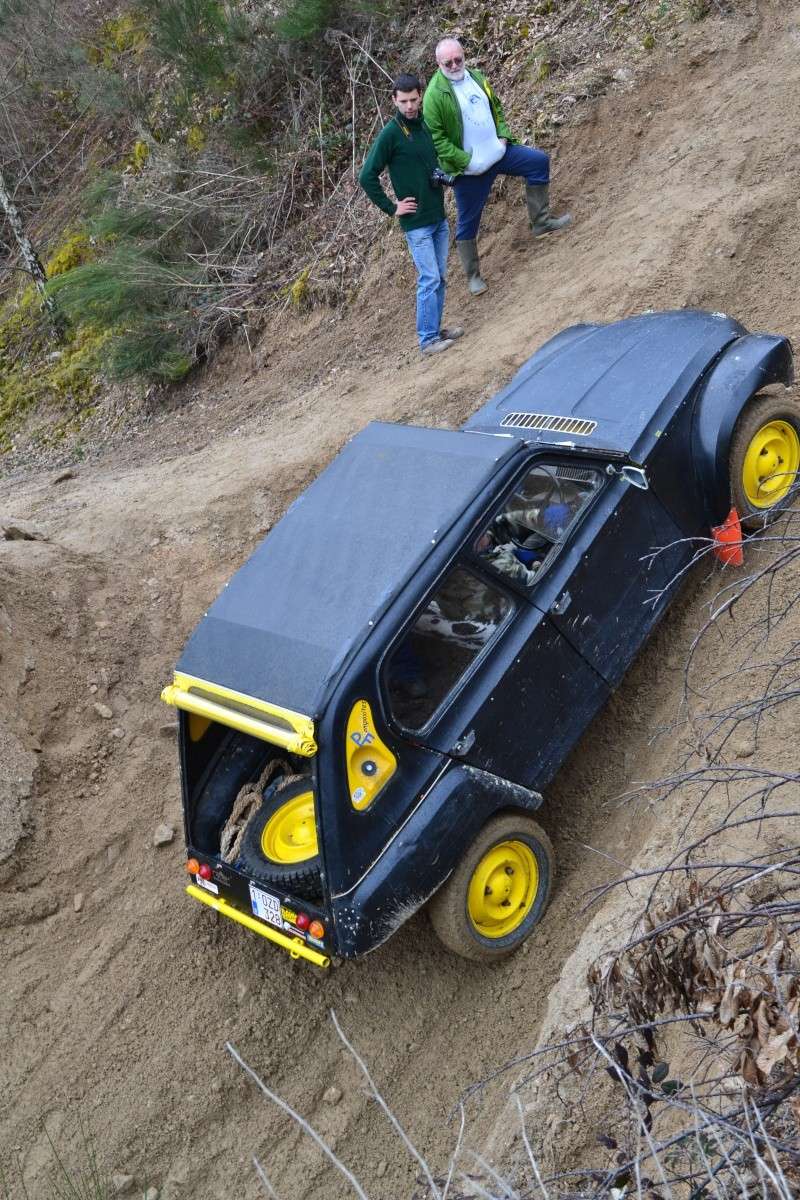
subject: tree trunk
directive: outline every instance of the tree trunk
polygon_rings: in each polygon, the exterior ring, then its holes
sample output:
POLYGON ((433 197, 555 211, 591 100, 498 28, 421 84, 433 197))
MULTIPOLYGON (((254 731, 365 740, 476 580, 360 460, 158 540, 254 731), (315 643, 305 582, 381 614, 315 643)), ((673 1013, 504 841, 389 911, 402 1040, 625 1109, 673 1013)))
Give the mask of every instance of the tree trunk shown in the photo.
POLYGON ((56 336, 61 337, 63 330, 63 323, 54 299, 47 295, 46 288, 47 277, 43 265, 23 227, 19 212, 7 188, 1 169, 0 171, 0 208, 5 215, 17 243, 24 264, 42 298, 42 305, 48 316, 56 336))

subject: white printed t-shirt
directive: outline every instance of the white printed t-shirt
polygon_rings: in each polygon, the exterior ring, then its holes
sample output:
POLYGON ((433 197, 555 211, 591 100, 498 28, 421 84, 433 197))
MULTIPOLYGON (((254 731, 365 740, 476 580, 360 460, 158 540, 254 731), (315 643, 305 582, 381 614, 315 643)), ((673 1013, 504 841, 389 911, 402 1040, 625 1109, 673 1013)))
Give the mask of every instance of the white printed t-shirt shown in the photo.
POLYGON ((481 175, 502 158, 506 148, 497 135, 494 119, 488 97, 481 87, 466 70, 464 77, 461 81, 450 80, 461 110, 463 125, 463 149, 473 153, 464 175, 481 175))

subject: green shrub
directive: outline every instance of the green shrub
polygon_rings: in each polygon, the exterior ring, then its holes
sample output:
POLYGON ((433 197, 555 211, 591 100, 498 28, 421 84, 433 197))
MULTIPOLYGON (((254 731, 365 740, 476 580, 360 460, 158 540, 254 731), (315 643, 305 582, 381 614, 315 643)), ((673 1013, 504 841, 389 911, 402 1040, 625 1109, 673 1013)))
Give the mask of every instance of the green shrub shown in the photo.
POLYGON ((384 14, 389 10, 383 0, 352 0, 348 4, 342 0, 284 0, 276 24, 276 29, 280 37, 288 41, 304 41, 320 36, 327 28, 333 25, 347 24, 348 17, 357 13, 365 15, 384 14))
POLYGON ((154 48, 164 61, 173 63, 185 84, 213 91, 223 91, 239 55, 239 47, 247 43, 247 23, 243 15, 215 0, 143 0, 143 7, 151 22, 151 35, 154 48))
MULTIPOLYGON (((74 321, 88 322, 108 335, 103 354, 103 366, 112 377, 123 378, 138 374, 170 382, 185 375, 191 366, 191 357, 184 347, 190 325, 184 291, 194 283, 198 274, 185 263, 174 265, 166 259, 156 245, 125 239, 113 244, 102 259, 79 266, 53 280, 49 288, 57 297, 60 308, 74 321)), ((129 229, 146 226, 150 217, 129 213, 129 229)), ((118 214, 118 229, 127 214, 118 214)))
POLYGON ((326 28, 336 10, 336 0, 288 0, 277 23, 278 35, 287 40, 305 40, 318 35, 326 28))

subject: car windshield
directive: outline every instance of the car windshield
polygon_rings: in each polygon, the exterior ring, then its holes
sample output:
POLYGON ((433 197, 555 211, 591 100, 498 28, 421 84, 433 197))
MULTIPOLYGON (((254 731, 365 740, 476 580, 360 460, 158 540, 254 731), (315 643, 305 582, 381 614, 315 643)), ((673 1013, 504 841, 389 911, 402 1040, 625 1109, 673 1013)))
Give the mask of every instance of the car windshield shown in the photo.
POLYGON ((491 584, 462 567, 456 567, 446 578, 389 657, 384 676, 392 715, 405 728, 416 732, 427 723, 495 634, 511 607, 510 600, 491 584))
POLYGON ((474 550, 485 563, 503 575, 526 587, 533 586, 546 560, 550 558, 555 546, 561 543, 602 482, 603 474, 593 469, 561 464, 538 463, 523 478, 510 496, 476 540, 474 550))

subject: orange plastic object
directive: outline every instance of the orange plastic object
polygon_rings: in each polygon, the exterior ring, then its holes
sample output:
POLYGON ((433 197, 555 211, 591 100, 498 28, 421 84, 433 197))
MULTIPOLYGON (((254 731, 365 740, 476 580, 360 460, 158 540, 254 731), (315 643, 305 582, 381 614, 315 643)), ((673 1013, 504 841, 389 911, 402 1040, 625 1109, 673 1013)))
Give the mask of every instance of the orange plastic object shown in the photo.
POLYGON ((732 507, 725 521, 711 530, 715 544, 713 553, 724 565, 735 566, 743 566, 744 559, 742 547, 742 532, 740 520, 736 508, 732 507))

